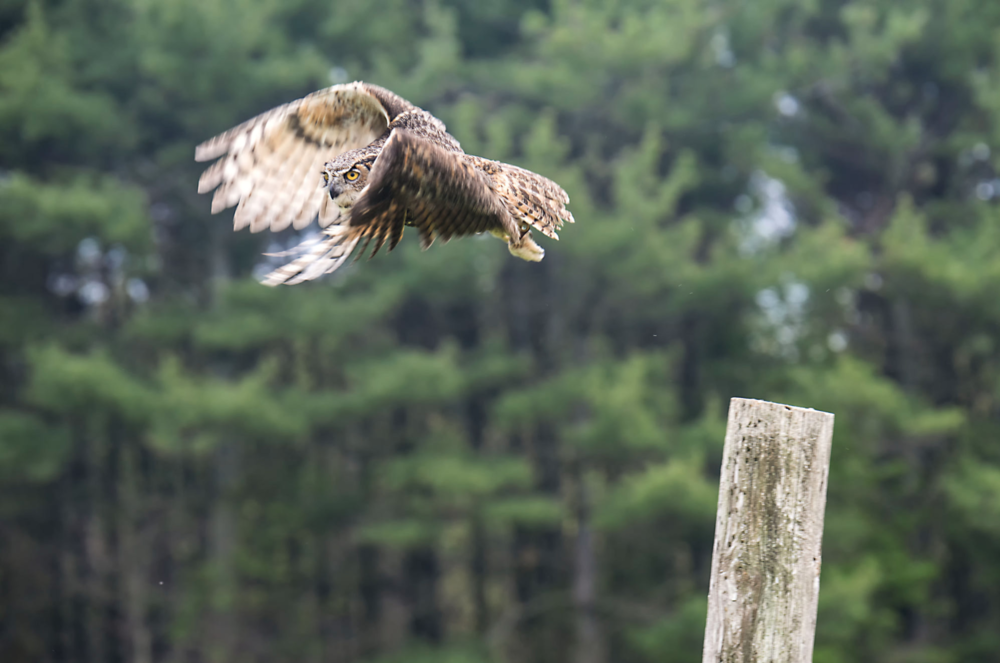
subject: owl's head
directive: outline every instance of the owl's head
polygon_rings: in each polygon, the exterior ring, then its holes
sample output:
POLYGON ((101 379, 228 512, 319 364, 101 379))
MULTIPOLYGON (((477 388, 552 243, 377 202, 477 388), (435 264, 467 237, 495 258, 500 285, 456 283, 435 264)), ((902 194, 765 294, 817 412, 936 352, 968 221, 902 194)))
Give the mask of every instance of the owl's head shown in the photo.
POLYGON ((349 152, 325 164, 322 174, 324 185, 331 199, 339 206, 344 209, 350 208, 354 202, 367 185, 371 167, 375 159, 368 157, 358 158, 358 154, 353 155, 349 152))

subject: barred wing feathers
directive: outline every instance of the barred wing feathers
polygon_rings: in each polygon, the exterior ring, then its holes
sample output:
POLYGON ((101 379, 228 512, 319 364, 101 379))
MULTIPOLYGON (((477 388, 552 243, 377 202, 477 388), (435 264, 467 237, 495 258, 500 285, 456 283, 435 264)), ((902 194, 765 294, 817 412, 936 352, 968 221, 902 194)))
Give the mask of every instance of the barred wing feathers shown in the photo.
POLYGON ((564 206, 569 203, 569 198, 565 191, 554 182, 536 173, 508 164, 489 160, 469 155, 468 159, 479 169, 490 176, 494 189, 511 217, 519 223, 524 223, 553 239, 558 239, 558 232, 565 222, 574 223, 573 215, 564 206))
POLYGON ((427 248, 438 238, 448 242, 453 236, 462 236, 493 230, 513 230, 488 175, 480 170, 468 156, 461 152, 447 151, 407 131, 393 130, 373 168, 368 187, 351 210, 350 225, 370 228, 377 252, 386 239, 393 238, 390 250, 399 238, 392 232, 396 227, 400 233, 404 224, 416 227, 420 235, 422 247, 427 248))
POLYGON ((300 230, 318 216, 322 225, 327 226, 337 219, 339 208, 331 204, 323 189, 320 174, 324 163, 345 152, 368 145, 387 131, 390 115, 378 96, 384 96, 398 108, 411 105, 386 91, 360 82, 330 87, 266 112, 197 146, 195 154, 196 162, 222 157, 203 172, 197 190, 202 193, 216 189, 212 202, 212 214, 238 204, 234 217, 234 230, 249 226, 252 233, 268 229, 279 231, 291 225, 300 230))

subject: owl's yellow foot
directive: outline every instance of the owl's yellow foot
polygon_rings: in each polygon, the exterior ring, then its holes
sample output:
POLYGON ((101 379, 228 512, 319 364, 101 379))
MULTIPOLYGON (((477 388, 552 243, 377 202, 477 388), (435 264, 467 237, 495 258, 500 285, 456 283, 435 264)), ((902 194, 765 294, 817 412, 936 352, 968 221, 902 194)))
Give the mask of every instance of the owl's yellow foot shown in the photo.
POLYGON ((511 254, 526 261, 536 262, 541 261, 544 257, 545 253, 544 249, 533 240, 530 235, 526 233, 516 243, 512 240, 508 241, 508 248, 511 254))

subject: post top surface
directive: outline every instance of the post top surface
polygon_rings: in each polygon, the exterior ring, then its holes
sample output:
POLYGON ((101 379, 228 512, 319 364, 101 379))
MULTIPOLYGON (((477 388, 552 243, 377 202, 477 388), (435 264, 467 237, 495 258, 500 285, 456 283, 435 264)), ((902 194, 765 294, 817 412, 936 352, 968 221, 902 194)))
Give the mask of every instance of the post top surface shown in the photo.
POLYGON ((805 408, 768 401, 756 399, 733 397, 730 402, 731 407, 738 404, 753 407, 759 407, 771 409, 782 409, 804 413, 814 413, 833 417, 835 414, 811 408, 805 408))

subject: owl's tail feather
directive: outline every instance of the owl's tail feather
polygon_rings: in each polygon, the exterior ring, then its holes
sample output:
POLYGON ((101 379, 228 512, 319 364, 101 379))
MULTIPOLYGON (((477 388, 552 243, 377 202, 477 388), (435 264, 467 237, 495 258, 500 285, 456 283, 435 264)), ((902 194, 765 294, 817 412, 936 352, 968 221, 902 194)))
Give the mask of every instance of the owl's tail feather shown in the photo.
POLYGON ((261 282, 265 285, 274 286, 283 284, 292 285, 313 279, 336 270, 346 262, 365 233, 364 227, 352 227, 346 224, 329 226, 323 230, 323 235, 319 241, 306 240, 290 251, 278 255, 306 252, 298 258, 270 272, 261 282))

